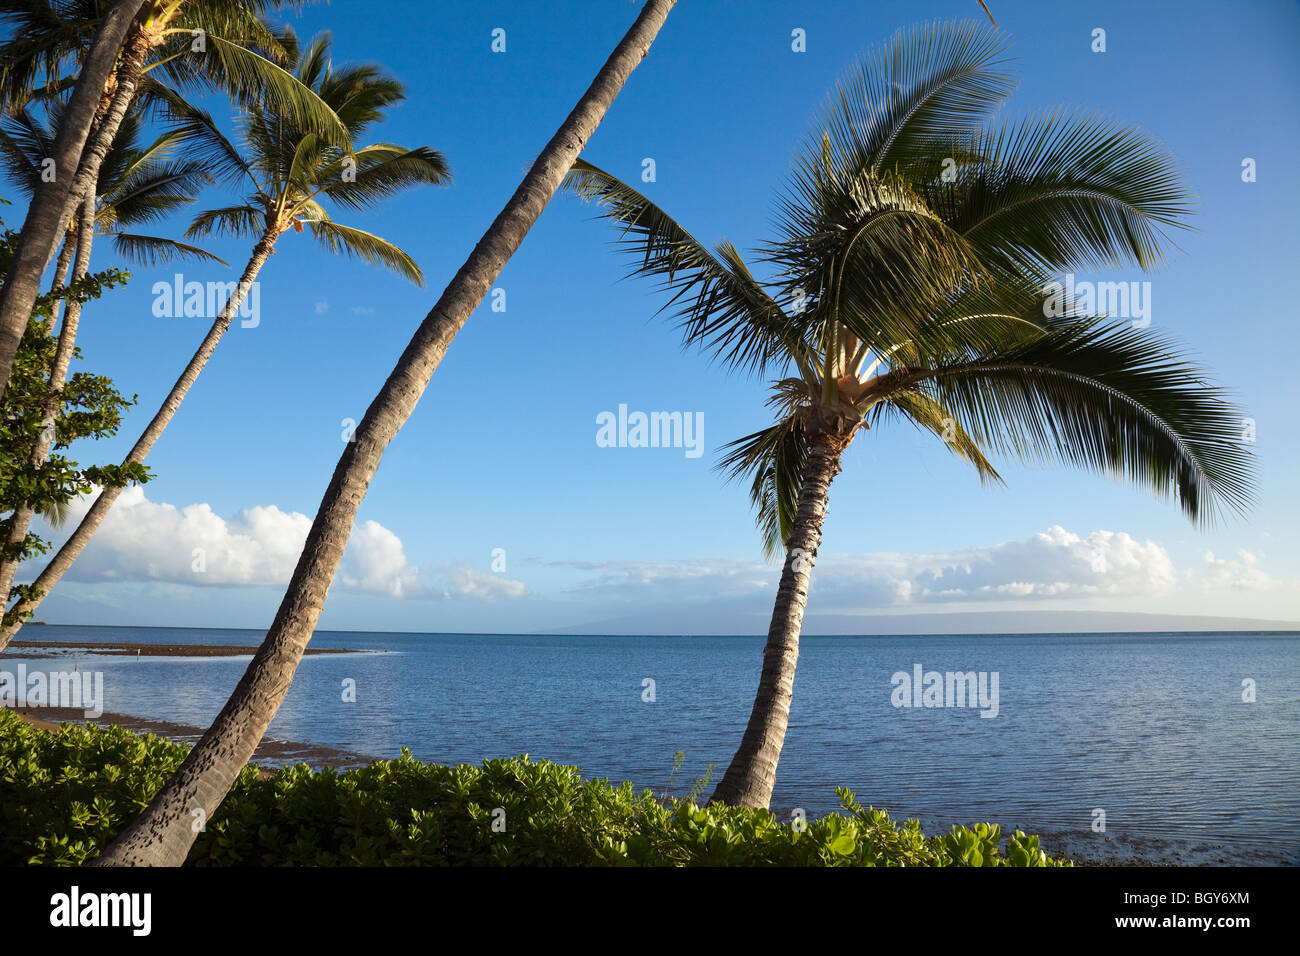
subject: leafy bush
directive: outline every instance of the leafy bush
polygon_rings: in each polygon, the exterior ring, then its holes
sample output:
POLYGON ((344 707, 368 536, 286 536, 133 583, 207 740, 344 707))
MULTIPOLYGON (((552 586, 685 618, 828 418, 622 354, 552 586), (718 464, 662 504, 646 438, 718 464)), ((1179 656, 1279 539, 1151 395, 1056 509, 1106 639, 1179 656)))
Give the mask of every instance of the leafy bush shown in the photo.
MULTIPOLYGON (((1003 850, 998 826, 956 827, 944 837, 925 837, 915 819, 898 825, 882 810, 862 807, 849 790, 838 790, 843 810, 796 827, 763 810, 658 800, 651 791, 582 778, 577 769, 522 757, 451 767, 420 763, 404 750, 401 757, 345 772, 296 765, 264 777, 249 765, 195 843, 188 864, 217 866, 400 865, 1059 866, 1040 849, 1038 838, 1015 832, 1003 850)), ((0 864, 76 865, 92 857, 140 810, 185 757, 186 747, 152 736, 138 736, 116 727, 82 729, 66 725, 56 732, 37 731, 9 711, 0 711, 0 864)))
MULTIPOLYGON (((56 304, 60 301, 86 303, 123 284, 130 275, 118 268, 87 274, 58 291, 40 294, 14 357, 9 381, 0 395, 0 515, 9 515, 6 535, 0 535, 0 562, 28 561, 48 552, 51 543, 31 530, 10 541, 13 513, 25 507, 37 514, 57 514, 75 500, 100 487, 150 481, 150 471, 141 463, 82 467, 62 453, 76 442, 109 438, 117 433, 124 412, 137 403, 118 392, 109 378, 80 371, 67 378, 59 391, 52 391, 50 379, 60 338, 54 333, 56 304)), ((8 626, 31 614, 16 608, 25 601, 39 597, 31 584, 20 584, 0 596, 9 609, 0 609, 0 626, 8 626)), ((0 279, 6 275, 20 235, 0 222, 0 279)), ((82 351, 74 346, 71 357, 79 359, 82 351)))

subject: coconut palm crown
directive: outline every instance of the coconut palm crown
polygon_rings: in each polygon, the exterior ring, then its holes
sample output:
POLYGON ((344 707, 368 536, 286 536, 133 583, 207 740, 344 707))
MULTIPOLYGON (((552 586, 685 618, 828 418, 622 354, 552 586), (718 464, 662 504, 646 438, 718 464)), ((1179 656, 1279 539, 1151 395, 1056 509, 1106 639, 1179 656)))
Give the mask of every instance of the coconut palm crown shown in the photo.
POLYGON ((236 148, 207 113, 177 96, 161 93, 170 99, 164 113, 192 145, 195 154, 217 178, 249 189, 242 202, 208 210, 196 216, 186 235, 190 237, 225 234, 247 236, 302 231, 305 225, 328 252, 342 252, 372 264, 384 266, 422 285, 422 273, 408 253, 378 236, 333 220, 320 201, 327 200, 349 211, 367 210, 417 184, 449 184, 452 178, 442 153, 427 147, 408 148, 385 142, 353 146, 359 137, 383 118, 385 110, 405 97, 402 85, 371 64, 334 69, 330 59, 329 33, 316 37, 303 52, 294 75, 336 115, 348 134, 349 144, 339 147, 298 126, 291 116, 254 104, 243 109, 238 123, 244 149, 236 148))

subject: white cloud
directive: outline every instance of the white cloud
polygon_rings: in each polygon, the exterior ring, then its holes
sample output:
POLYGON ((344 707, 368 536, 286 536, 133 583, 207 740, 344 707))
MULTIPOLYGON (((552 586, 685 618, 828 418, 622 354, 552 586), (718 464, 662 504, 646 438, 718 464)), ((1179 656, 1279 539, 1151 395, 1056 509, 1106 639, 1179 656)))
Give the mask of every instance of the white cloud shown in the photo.
POLYGON ((451 598, 463 598, 477 600, 494 600, 500 598, 522 598, 528 593, 523 582, 507 578, 500 574, 486 572, 463 564, 448 564, 444 570, 444 596, 451 598))
MULTIPOLYGON (((818 609, 843 611, 960 603, 990 603, 1045 599, 1162 595, 1176 590, 1178 573, 1164 547, 1152 541, 1141 542, 1126 533, 1098 530, 1083 538, 1057 526, 1024 540, 952 552, 914 555, 889 553, 820 556, 813 574, 813 592, 818 609)), ((648 564, 620 561, 598 563, 569 562, 565 565, 592 574, 576 591, 598 598, 632 598, 662 600, 722 600, 773 591, 779 578, 779 568, 756 561, 731 559, 648 564)))
POLYGON ((897 599, 892 603, 910 603, 1165 594, 1176 588, 1176 571, 1165 548, 1152 541, 1141 542, 1125 533, 1097 530, 1085 538, 1054 526, 1027 539, 956 552, 924 555, 864 555, 830 559, 822 584, 832 591, 859 586, 885 588, 897 599))
MULTIPOLYGON (((84 552, 68 572, 69 579, 84 581, 156 581, 198 586, 286 586, 311 528, 311 519, 302 513, 282 511, 273 505, 245 508, 228 519, 216 514, 207 503, 181 507, 149 500, 140 486, 125 489, 84 552)), ((523 583, 450 563, 439 575, 426 568, 424 574, 407 560, 402 541, 393 531, 372 520, 355 525, 336 576, 335 587, 396 598, 446 597, 485 600, 520 597, 528 592, 523 583)), ((74 504, 64 531, 43 531, 59 544, 89 508, 91 499, 85 497, 74 504)))
POLYGON ((343 587, 384 594, 397 598, 420 596, 425 592, 418 570, 407 562, 402 542, 395 533, 374 521, 366 521, 356 525, 349 539, 338 577, 343 587))
POLYGON ((1254 591, 1271 589, 1278 583, 1259 567, 1259 557, 1241 548, 1237 554, 1239 560, 1217 559, 1211 551, 1206 551, 1204 555, 1205 567, 1201 582, 1203 588, 1216 590, 1225 589, 1254 591))
POLYGON ((319 315, 325 313, 329 310, 330 306, 329 302, 326 300, 316 300, 314 307, 315 313, 319 315))
MULTIPOLYGON (((216 514, 207 504, 194 504, 182 508, 149 500, 140 486, 125 488, 86 549, 68 574, 78 580, 152 580, 205 585, 252 585, 288 582, 311 523, 305 515, 283 512, 274 506, 246 508, 228 520, 216 514)), ((89 497, 74 504, 67 529, 73 528, 90 504, 89 497)))

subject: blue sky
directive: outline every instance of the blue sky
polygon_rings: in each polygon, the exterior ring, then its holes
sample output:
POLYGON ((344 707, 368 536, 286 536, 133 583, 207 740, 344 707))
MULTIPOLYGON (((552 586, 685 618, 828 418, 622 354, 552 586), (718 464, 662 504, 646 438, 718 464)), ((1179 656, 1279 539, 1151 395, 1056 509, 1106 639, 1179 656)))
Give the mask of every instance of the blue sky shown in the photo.
MULTIPOLYGON (((1300 468, 1292 278, 1296 266, 1300 8, 1291 2, 1050 4, 989 0, 1009 38, 1020 87, 1005 108, 1013 114, 1067 103, 1111 114, 1155 134, 1177 155, 1200 206, 1165 272, 1086 277, 1150 280, 1152 326, 1176 337, 1234 391, 1257 426, 1261 497, 1251 516, 1208 532, 1193 529, 1174 506, 1099 476, 999 462, 1007 487, 987 489, 939 443, 904 426, 865 433, 853 445, 833 489, 808 623, 882 613, 1055 610, 1180 613, 1300 620, 1295 475, 1300 468), (1241 181, 1245 157, 1256 160, 1257 182, 1241 181), (1106 52, 1092 52, 1093 29, 1106 30, 1106 52)), ((623 279, 627 265, 589 206, 557 196, 495 285, 506 293, 504 313, 483 304, 453 345, 411 420, 390 447, 359 515, 358 531, 322 617, 321 627, 493 632, 607 625, 611 631, 764 631, 779 569, 763 561, 745 491, 713 470, 720 445, 766 424, 765 383, 725 372, 681 345, 650 282, 623 279), (619 408, 703 413, 705 453, 596 446, 596 415, 619 408)), ((443 150, 456 178, 451 188, 426 188, 351 222, 400 243, 422 264, 427 288, 322 252, 306 235, 287 234, 261 276, 260 325, 233 328, 149 461, 158 478, 124 499, 74 571, 39 613, 47 622, 264 627, 270 622, 303 535, 342 448, 343 419, 359 419, 415 328, 637 13, 634 2, 399 2, 376 5, 341 0, 290 20, 301 37, 332 30, 336 62, 380 62, 407 85, 408 97, 376 137, 443 150), (206 576, 191 572, 189 554, 197 541, 212 555, 206 576), (492 29, 506 30, 506 52, 491 52, 492 29)), ((703 240, 730 239, 744 251, 772 235, 771 216, 792 152, 837 76, 901 27, 929 19, 984 16, 977 2, 681 2, 588 146, 585 157, 633 181, 652 157, 657 180, 641 187, 703 240), (806 31, 806 52, 791 51, 793 29, 806 31)), ((78 450, 83 461, 121 459, 206 330, 207 320, 155 318, 150 287, 178 271, 197 281, 233 279, 216 267, 137 269, 130 286, 88 307, 79 339, 88 368, 141 397, 118 438, 78 450)), ((248 258, 244 240, 210 243, 233 267, 248 258)), ((213 190, 192 211, 230 201, 213 190)), ((118 264, 101 243, 94 267, 118 264)))

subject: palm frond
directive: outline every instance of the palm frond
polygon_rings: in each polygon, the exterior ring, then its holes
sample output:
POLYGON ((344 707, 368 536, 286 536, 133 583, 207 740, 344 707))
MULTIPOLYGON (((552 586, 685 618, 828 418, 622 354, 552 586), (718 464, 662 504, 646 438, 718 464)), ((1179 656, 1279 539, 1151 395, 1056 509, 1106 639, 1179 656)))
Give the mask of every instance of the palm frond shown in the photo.
POLYGON ((965 139, 1016 87, 1014 76, 1003 68, 1006 40, 987 25, 973 19, 922 24, 897 33, 885 47, 872 53, 839 81, 829 95, 815 137, 806 140, 801 152, 806 158, 822 153, 822 131, 828 134, 833 152, 842 158, 848 173, 879 172, 934 161, 934 143, 965 139))
POLYGON ((333 253, 342 252, 368 263, 385 267, 419 285, 423 286, 423 274, 412 257, 393 243, 365 231, 337 223, 330 220, 310 219, 307 224, 325 249, 333 253))
POLYGON ((1047 316, 1044 288, 1029 285, 1029 276, 993 271, 979 283, 953 296, 913 329, 908 337, 876 351, 874 359, 861 373, 865 378, 882 373, 882 369, 904 366, 932 366, 973 360, 989 353, 1038 338, 1043 333, 1062 324, 1100 317, 1077 309, 1073 303, 1066 305, 1058 315, 1047 316))
POLYGON ((163 237, 150 236, 119 232, 110 233, 116 251, 120 255, 147 268, 176 261, 214 262, 223 266, 229 266, 225 260, 199 247, 163 237))
POLYGON ((1149 330, 1093 320, 1062 324, 1031 341, 967 362, 927 369, 898 369, 881 378, 875 396, 889 400, 900 392, 918 388, 955 413, 978 446, 1032 462, 1055 461, 1100 472, 1149 489, 1161 497, 1174 497, 1191 521, 1212 524, 1224 509, 1241 514, 1254 498, 1253 457, 1242 442, 1243 415, 1218 388, 1206 384, 1204 372, 1183 358, 1165 339, 1149 330))
POLYGON ((191 103, 177 91, 155 83, 150 87, 156 100, 159 116, 183 142, 187 156, 202 162, 216 181, 231 184, 248 175, 248 165, 240 153, 221 130, 210 113, 191 103))
POLYGON ((806 291, 820 320, 843 324, 870 347, 881 348, 915 335, 917 328, 954 295, 976 282, 984 269, 974 247, 936 215, 917 193, 897 176, 853 175, 844 180, 834 168, 797 166, 779 208, 780 238, 766 247, 763 258, 777 267, 782 282, 806 291))
POLYGON ((876 427, 892 412, 900 414, 919 429, 931 433, 942 440, 955 455, 971 464, 976 470, 982 483, 1005 483, 978 443, 962 425, 957 416, 930 396, 919 390, 901 391, 873 408, 872 427, 876 427))
POLYGON ((359 210, 370 208, 412 186, 421 184, 448 185, 451 181, 450 167, 441 152, 427 147, 409 149, 385 143, 368 145, 356 151, 354 157, 342 156, 314 171, 313 176, 319 192, 340 205, 359 210), (346 164, 353 159, 355 168, 346 164))
POLYGON ((783 552, 792 530, 796 512, 802 472, 807 455, 807 439, 798 414, 787 414, 774 425, 727 444, 718 466, 730 479, 750 478, 750 498, 756 512, 756 522, 762 538, 765 555, 769 558, 783 552))
POLYGON ((1148 270, 1164 263, 1172 229, 1186 229, 1193 197, 1183 184, 1175 160, 1158 141, 1138 129, 1095 114, 1058 110, 993 123, 979 133, 972 148, 986 159, 961 170, 952 184, 934 184, 930 200, 955 230, 1010 269, 1067 270, 1137 266, 1148 270))
POLYGON ((51 91, 67 84, 67 69, 70 62, 78 58, 93 42, 98 26, 98 12, 91 3, 58 4, 41 0, 30 2, 6 2, 0 6, 0 20, 6 40, 0 44, 0 97, 6 105, 23 105, 38 91, 51 91))
POLYGON ((235 236, 257 236, 265 226, 265 213, 248 203, 241 205, 236 205, 206 210, 196 215, 185 234, 189 238, 226 235, 235 236))
POLYGON ((49 123, 43 122, 28 108, 12 108, 5 113, 4 122, 0 126, 0 155, 4 159, 5 174, 25 195, 32 195, 40 185, 44 159, 54 155, 55 132, 49 123))
POLYGON ((160 221, 169 213, 194 201, 201 190, 212 181, 202 162, 188 159, 178 159, 153 163, 147 166, 135 166, 135 171, 119 182, 113 183, 100 197, 101 209, 110 210, 114 223, 129 224, 160 221))
MULTIPOLYGON (((231 93, 242 105, 261 104, 287 119, 296 128, 316 135, 326 142, 344 148, 349 145, 350 136, 337 114, 322 100, 316 91, 304 85, 296 76, 261 53, 215 32, 206 34, 205 51, 189 54, 201 61, 202 66, 187 66, 186 70, 198 72, 211 83, 231 93)), ((171 72, 168 77, 177 85, 183 85, 186 79, 185 72, 171 72)), ((190 41, 187 31, 179 41, 186 46, 190 41)))
MULTIPOLYGON (((141 149, 128 148, 134 140, 124 139, 120 127, 117 139, 114 145, 123 153, 123 162, 119 176, 129 176, 140 169, 168 159, 175 151, 183 137, 177 130, 165 130, 152 143, 141 149)), ((133 111, 132 115, 138 119, 141 113, 133 111)))
POLYGON ((756 281, 730 243, 719 244, 715 254, 646 197, 616 177, 579 158, 560 188, 603 207, 601 216, 623 226, 618 242, 640 261, 631 273, 659 279, 662 291, 672 294, 660 312, 673 309, 687 343, 699 345, 729 366, 762 374, 772 362, 782 366, 793 360, 804 375, 816 377, 797 321, 756 281))
POLYGON ((380 68, 370 63, 341 68, 336 71, 331 70, 321 83, 320 92, 322 99, 330 105, 353 137, 359 136, 372 125, 383 121, 386 109, 406 98, 403 85, 393 77, 383 74, 380 68))

